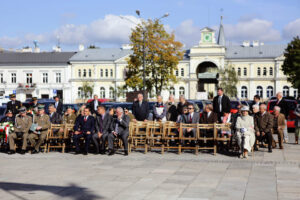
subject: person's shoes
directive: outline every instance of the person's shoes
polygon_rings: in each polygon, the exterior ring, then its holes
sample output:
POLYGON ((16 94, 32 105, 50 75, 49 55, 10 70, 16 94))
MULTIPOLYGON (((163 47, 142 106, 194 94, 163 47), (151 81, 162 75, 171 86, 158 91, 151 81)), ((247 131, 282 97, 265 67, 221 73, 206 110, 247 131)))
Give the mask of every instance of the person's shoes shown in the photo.
POLYGON ((15 151, 11 150, 9 151, 8 152, 9 155, 15 154, 15 151))
POLYGON ((80 151, 75 151, 75 155, 76 155, 80 154, 80 151))
POLYGON ((245 158, 244 157, 243 154, 240 154, 239 157, 241 159, 245 158))
POLYGON ((114 150, 109 150, 108 156, 109 155, 110 156, 114 155, 115 151, 114 153, 114 150))
POLYGON ((24 155, 26 152, 25 150, 21 150, 20 154, 24 155))
POLYGON ((248 154, 245 154, 244 157, 246 159, 248 159, 248 154))
POLYGON ((272 153, 272 149, 269 149, 268 152, 271 153, 272 153))
POLYGON ((280 149, 284 149, 284 147, 282 146, 280 146, 280 149))
POLYGON ((84 150, 83 155, 88 155, 88 153, 89 152, 85 151, 84 150))
POLYGON ((36 154, 40 152, 34 149, 31 153, 32 154, 36 154))
POLYGON ((104 155, 105 153, 104 149, 103 151, 102 149, 99 153, 99 154, 104 155))
POLYGON ((123 155, 128 156, 128 150, 125 150, 125 154, 123 155))

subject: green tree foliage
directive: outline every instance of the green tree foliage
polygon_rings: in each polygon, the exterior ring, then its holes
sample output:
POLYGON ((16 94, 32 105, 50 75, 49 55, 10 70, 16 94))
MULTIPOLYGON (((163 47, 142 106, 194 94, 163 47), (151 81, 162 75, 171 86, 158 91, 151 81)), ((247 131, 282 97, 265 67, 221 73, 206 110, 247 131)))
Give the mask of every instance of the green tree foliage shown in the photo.
POLYGON ((85 83, 84 81, 81 88, 82 93, 82 97, 83 96, 85 100, 91 97, 93 93, 93 84, 92 86, 89 82, 85 81, 85 83))
POLYGON ((293 87, 298 89, 298 92, 300 92, 300 41, 299 36, 297 36, 290 42, 285 50, 284 56, 286 57, 282 66, 282 71, 283 69, 284 74, 288 76, 288 81, 291 82, 291 83, 293 87))
POLYGON ((126 83, 126 87, 131 88, 137 91, 143 89, 143 62, 144 50, 145 52, 145 75, 146 79, 145 84, 145 89, 149 92, 155 90, 157 94, 160 94, 162 90, 167 88, 172 83, 177 81, 176 77, 174 74, 174 70, 176 70, 179 62, 183 56, 183 52, 181 49, 183 45, 179 42, 175 41, 174 33, 170 34, 165 31, 163 24, 160 24, 158 19, 153 21, 149 19, 148 21, 144 21, 135 28, 132 31, 130 38, 133 52, 128 61, 127 72, 125 81, 126 83))
POLYGON ((220 84, 219 82, 219 87, 223 88, 225 94, 229 96, 230 97, 236 97, 237 95, 237 88, 236 86, 238 82, 238 78, 236 72, 232 66, 227 66, 229 67, 225 67, 225 69, 219 71, 219 77, 220 84))

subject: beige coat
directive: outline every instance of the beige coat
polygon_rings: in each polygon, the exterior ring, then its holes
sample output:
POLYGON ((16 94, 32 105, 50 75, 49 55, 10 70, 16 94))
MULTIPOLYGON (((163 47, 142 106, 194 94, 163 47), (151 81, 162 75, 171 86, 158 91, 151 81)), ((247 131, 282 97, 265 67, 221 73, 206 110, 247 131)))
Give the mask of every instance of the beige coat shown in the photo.
POLYGON ((253 146, 255 141, 254 124, 254 120, 252 116, 246 115, 248 116, 242 116, 238 117, 236 124, 237 136, 238 144, 241 148, 242 140, 242 136, 244 133, 244 143, 243 147, 249 152, 251 152, 253 146), (247 130, 243 133, 241 131, 241 129, 244 128, 247 130))

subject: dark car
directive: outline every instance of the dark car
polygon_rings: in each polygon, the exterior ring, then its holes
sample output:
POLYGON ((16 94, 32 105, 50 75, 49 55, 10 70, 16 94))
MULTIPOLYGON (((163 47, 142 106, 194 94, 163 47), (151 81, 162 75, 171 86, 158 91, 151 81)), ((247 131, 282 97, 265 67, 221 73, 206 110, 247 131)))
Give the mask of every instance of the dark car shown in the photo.
POLYGON ((234 114, 237 113, 241 105, 242 104, 238 101, 230 101, 231 107, 231 111, 230 112, 234 114))
POLYGON ((6 109, 8 107, 4 106, 0 106, 0 119, 1 121, 3 117, 4 119, 5 115, 6 109))
MULTIPOLYGON (((55 100, 51 99, 39 99, 38 102, 38 104, 41 104, 45 106, 45 111, 48 115, 49 113, 48 109, 50 104, 54 104, 55 102, 55 100)), ((21 104, 27 108, 33 105, 32 102, 25 102, 21 104)))

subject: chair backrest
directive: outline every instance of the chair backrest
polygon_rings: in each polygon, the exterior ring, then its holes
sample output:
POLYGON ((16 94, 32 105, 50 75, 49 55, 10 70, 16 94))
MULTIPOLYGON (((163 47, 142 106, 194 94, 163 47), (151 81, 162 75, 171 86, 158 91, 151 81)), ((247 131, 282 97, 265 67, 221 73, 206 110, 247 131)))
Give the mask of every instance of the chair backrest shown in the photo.
POLYGON ((75 125, 73 124, 65 124, 64 131, 64 138, 67 138, 68 137, 68 133, 71 131, 73 131, 75 125))
POLYGON ((64 129, 64 126, 66 125, 62 124, 51 124, 50 131, 48 133, 48 137, 54 137, 54 131, 57 131, 62 128, 64 129))
POLYGON ((132 123, 131 127, 132 125, 131 129, 132 129, 130 132, 131 137, 137 136, 146 135, 146 130, 148 122, 138 121, 134 122, 130 122, 132 123))
POLYGON ((197 134, 195 135, 198 136, 199 134, 199 130, 197 129, 198 123, 196 124, 190 124, 180 123, 180 129, 179 127, 180 137, 183 137, 184 138, 183 130, 191 128, 194 129, 196 129, 197 134))
POLYGON ((163 133, 163 123, 161 122, 153 121, 149 121, 147 124, 146 132, 147 136, 152 136, 150 135, 157 134, 155 135, 159 134, 162 135, 163 133))
POLYGON ((163 128, 163 132, 165 137, 172 136, 176 135, 178 130, 179 130, 180 124, 172 121, 167 121, 166 123, 165 121, 163 128))

